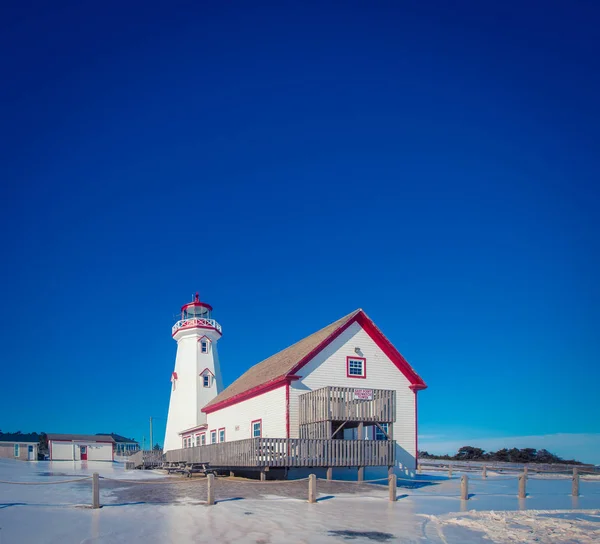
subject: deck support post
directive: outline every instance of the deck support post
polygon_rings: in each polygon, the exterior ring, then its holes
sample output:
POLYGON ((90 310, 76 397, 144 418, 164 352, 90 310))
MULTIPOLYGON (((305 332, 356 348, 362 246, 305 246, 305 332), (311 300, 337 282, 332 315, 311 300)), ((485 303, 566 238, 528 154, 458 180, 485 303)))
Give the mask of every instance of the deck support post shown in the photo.
POLYGON ((99 486, 99 473, 93 473, 92 480, 92 509, 100 509, 99 486))
POLYGON ((397 500, 397 475, 392 473, 389 477, 389 501, 394 502, 398 501, 397 500))
POLYGON ((229 473, 229 477, 233 477, 235 476, 234 471, 230 470, 229 473))
POLYGON ((572 485, 572 496, 574 497, 578 497, 579 495, 579 475, 578 470, 577 468, 573 468, 572 485))
POLYGON ((213 475, 212 473, 207 475, 207 505, 213 505, 215 504, 214 495, 214 473, 213 475))
POLYGON ((365 467, 361 466, 362 467, 358 467, 358 481, 360 482, 364 481, 364 473, 365 467))
POLYGON ((468 500, 468 476, 466 475, 462 475, 461 478, 461 500, 468 500))
POLYGON ((482 471, 482 478, 487 478, 487 468, 484 464, 482 471))
POLYGON ((317 479, 315 474, 310 474, 308 481, 308 503, 316 503, 317 497, 317 479))
POLYGON ((519 475, 518 480, 519 487, 518 490, 518 498, 521 499, 525 499, 526 497, 526 474, 524 473, 519 475))
POLYGON ((333 469, 332 467, 328 467, 327 470, 327 477, 326 475, 327 480, 331 481, 333 479, 332 477, 333 469))
POLYGON ((260 481, 266 481, 266 472, 263 470, 261 470, 260 473, 260 481))

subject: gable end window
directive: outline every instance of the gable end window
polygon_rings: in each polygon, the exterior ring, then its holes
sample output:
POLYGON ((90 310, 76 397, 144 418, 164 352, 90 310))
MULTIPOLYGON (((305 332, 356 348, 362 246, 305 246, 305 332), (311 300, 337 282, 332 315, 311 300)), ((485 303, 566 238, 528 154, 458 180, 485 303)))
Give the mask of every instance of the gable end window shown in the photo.
POLYGON ((347 377, 354 378, 366 378, 366 359, 359 357, 347 357, 347 377))

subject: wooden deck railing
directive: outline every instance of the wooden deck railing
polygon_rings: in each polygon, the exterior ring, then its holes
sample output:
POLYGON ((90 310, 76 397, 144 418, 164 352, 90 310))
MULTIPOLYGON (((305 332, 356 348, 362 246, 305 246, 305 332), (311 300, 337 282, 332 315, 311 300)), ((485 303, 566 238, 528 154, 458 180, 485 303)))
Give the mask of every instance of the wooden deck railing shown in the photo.
POLYGON ((392 390, 368 389, 329 386, 299 395, 299 424, 314 423, 321 421, 344 421, 390 423, 396 421, 396 392, 392 390))
POLYGON ((270 438, 256 438, 167 451, 166 456, 167 462, 184 462, 207 463, 215 467, 353 467, 376 466, 393 466, 395 458, 395 441, 352 440, 300 439, 270 438))

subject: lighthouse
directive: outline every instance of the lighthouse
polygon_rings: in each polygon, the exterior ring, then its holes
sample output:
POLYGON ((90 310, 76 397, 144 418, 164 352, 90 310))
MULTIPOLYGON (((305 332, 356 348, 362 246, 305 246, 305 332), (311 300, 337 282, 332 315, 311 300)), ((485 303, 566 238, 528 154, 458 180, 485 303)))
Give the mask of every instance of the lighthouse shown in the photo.
POLYGON ((198 292, 192 301, 182 306, 180 319, 172 326, 172 336, 177 343, 177 351, 174 370, 171 375, 171 392, 163 451, 167 451, 184 447, 199 445, 199 431, 206 429, 206 415, 200 410, 222 390, 222 383, 218 357, 217 344, 222 335, 221 327, 212 317, 212 307, 208 304, 200 301, 198 292))

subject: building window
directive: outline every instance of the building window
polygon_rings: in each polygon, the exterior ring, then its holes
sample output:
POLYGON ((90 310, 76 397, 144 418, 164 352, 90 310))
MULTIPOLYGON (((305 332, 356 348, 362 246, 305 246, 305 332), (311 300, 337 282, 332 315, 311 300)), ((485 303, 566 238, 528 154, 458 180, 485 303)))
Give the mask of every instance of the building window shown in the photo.
POLYGON ((200 436, 200 445, 204 446, 205 444, 206 446, 206 433, 202 433, 200 436))
POLYGON ((366 378, 366 359, 357 357, 347 357, 347 377, 358 378, 366 378))
POLYGON ((217 432, 216 430, 212 430, 210 433, 211 439, 211 444, 213 444, 217 443, 217 432))
POLYGON ((19 457, 20 452, 19 449, 19 444, 14 444, 14 457, 19 457))
POLYGON ((207 374, 203 376, 203 386, 206 388, 210 387, 210 375, 207 374))
POLYGON ((208 342, 206 339, 202 339, 204 340, 201 340, 201 353, 205 354, 208 353, 208 342))
POLYGON ((380 426, 385 430, 385 434, 378 426, 375 426, 375 440, 387 440, 388 438, 386 433, 388 433, 388 423, 381 423, 380 426))
POLYGON ((223 429, 219 429, 219 441, 220 443, 225 442, 225 428, 221 428, 223 429))
POLYGON ((254 438, 261 437, 262 435, 262 420, 255 420, 257 421, 252 421, 251 425, 252 427, 252 437, 254 438))

